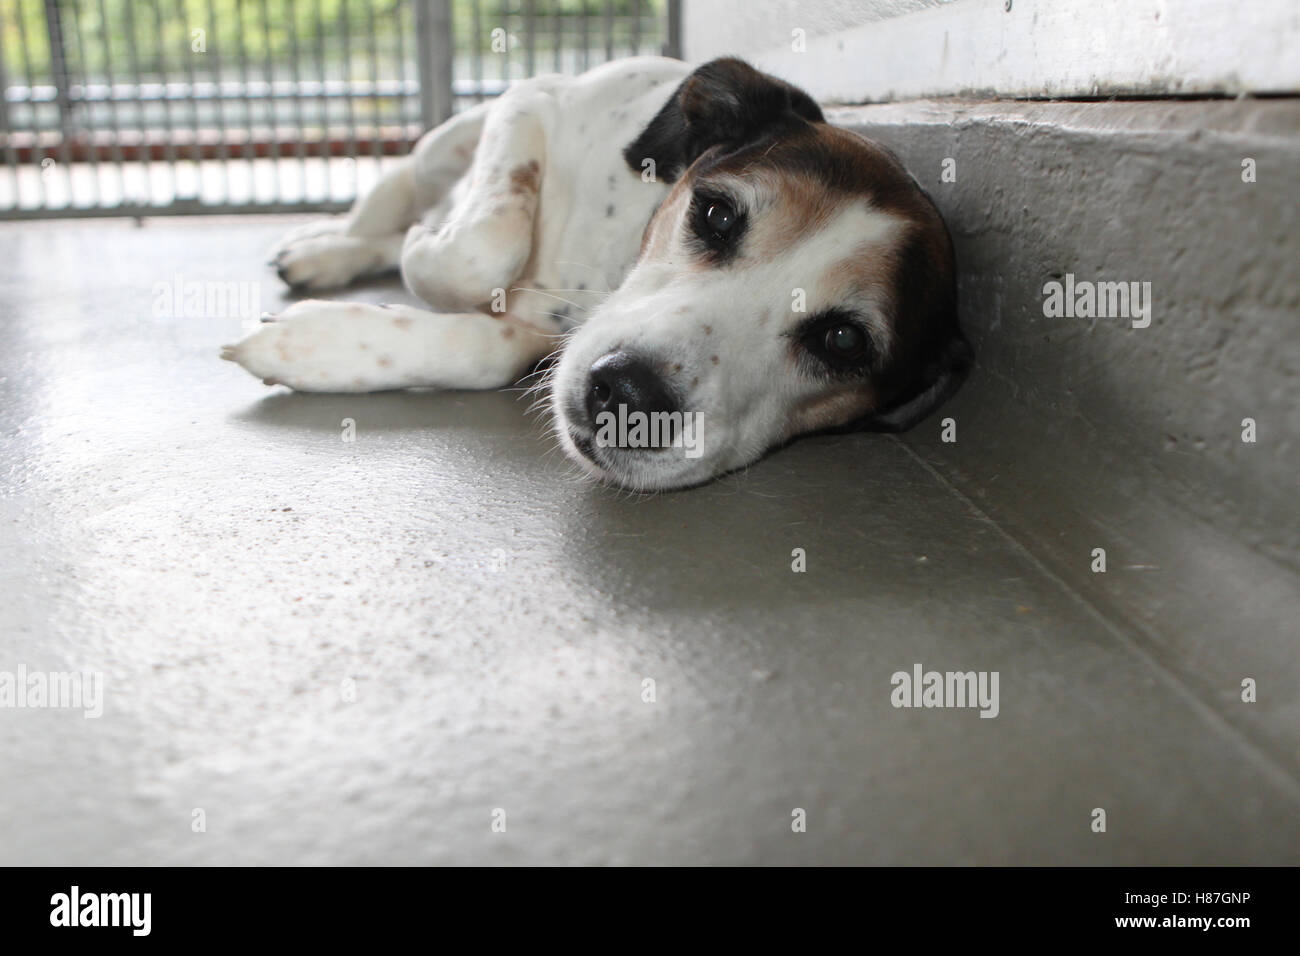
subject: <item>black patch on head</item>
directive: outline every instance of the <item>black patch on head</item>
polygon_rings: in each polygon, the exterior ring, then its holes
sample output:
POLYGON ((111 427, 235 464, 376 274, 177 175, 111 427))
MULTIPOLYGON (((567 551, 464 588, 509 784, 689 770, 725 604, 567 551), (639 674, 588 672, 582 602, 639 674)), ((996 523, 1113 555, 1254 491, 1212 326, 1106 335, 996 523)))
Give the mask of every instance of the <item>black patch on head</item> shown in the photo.
POLYGON ((768 136, 775 136, 811 122, 824 122, 820 108, 806 93, 735 58, 719 58, 697 68, 681 84, 642 133, 622 153, 630 168, 640 173, 644 159, 654 160, 656 177, 671 184, 706 150, 719 145, 731 150, 768 136))
POLYGON ((923 421, 960 388, 974 363, 974 352, 958 323, 957 295, 950 237, 940 219, 939 234, 928 238, 917 231, 904 244, 895 281, 898 290, 893 319, 897 337, 909 340, 911 353, 899 357, 889 372, 880 379, 883 405, 853 425, 858 429, 889 432, 903 432, 923 421))
MULTIPOLYGON (((959 326, 951 241, 940 219, 937 234, 914 230, 901 247, 898 269, 893 279, 897 293, 891 307, 896 349, 882 365, 881 357, 873 355, 859 367, 830 372, 833 379, 858 379, 872 386, 881 402, 878 408, 854 421, 817 430, 814 434, 832 434, 864 431, 905 432, 928 417, 960 388, 974 364, 974 351, 959 326)), ((816 322, 824 316, 815 316, 800 327, 794 335, 820 330, 816 322)))

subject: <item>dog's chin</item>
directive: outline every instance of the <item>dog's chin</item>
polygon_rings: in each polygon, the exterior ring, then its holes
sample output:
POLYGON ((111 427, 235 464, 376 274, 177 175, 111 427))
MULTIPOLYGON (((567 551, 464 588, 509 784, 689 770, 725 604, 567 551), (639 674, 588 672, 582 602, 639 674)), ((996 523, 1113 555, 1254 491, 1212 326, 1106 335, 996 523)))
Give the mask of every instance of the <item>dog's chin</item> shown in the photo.
POLYGON ((664 452, 629 451, 616 448, 597 446, 593 438, 568 427, 562 427, 560 431, 562 449, 567 457, 581 468, 586 475, 604 484, 639 493, 681 490, 705 484, 716 476, 708 464, 698 459, 683 459, 671 457, 664 452))

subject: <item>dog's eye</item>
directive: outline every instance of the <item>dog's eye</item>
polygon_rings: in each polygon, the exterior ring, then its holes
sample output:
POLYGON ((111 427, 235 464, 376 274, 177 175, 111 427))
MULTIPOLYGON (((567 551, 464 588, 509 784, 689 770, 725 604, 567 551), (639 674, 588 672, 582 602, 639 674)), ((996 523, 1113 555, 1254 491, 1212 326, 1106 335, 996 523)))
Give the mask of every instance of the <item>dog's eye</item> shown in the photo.
POLYGON ((694 195, 689 220, 689 226, 694 242, 708 260, 719 264, 727 262, 738 254, 740 242, 745 231, 746 218, 742 210, 729 200, 717 194, 701 190, 694 195))
POLYGON ((866 328, 848 313, 838 310, 832 310, 814 316, 791 335, 800 342, 805 352, 818 360, 821 369, 839 373, 857 375, 870 364, 873 353, 873 342, 866 328))
POLYGON ((865 353, 867 345, 867 336, 857 325, 850 323, 843 323, 831 327, 825 332, 824 343, 827 353, 839 359, 851 361, 862 357, 865 353))
POLYGON ((722 201, 716 201, 709 204, 705 213, 705 222, 714 233, 724 237, 734 228, 736 221, 735 211, 730 205, 722 201))

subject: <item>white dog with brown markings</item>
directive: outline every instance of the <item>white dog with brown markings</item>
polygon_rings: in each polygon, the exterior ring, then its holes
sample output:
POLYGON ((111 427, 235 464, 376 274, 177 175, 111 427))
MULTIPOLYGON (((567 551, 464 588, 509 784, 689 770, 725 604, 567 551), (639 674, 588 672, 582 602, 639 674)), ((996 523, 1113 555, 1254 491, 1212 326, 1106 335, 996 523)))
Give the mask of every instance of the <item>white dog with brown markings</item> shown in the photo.
POLYGON ((829 125, 807 94, 736 59, 719 59, 693 70, 670 58, 632 58, 611 63, 576 78, 541 77, 517 83, 498 99, 463 112, 435 129, 345 217, 300 229, 279 244, 273 264, 295 290, 333 290, 363 275, 399 268, 408 287, 436 310, 306 299, 222 354, 265 381, 305 391, 352 392, 417 387, 489 389, 507 386, 558 349, 546 380, 557 434, 567 454, 593 476, 637 491, 688 487, 749 464, 797 436, 828 430, 903 430, 925 417, 961 384, 972 352, 957 323, 954 256, 946 228, 930 199, 891 153, 856 134, 829 125), (611 437, 614 418, 634 425, 611 437), (670 427, 636 431, 647 418, 670 427))

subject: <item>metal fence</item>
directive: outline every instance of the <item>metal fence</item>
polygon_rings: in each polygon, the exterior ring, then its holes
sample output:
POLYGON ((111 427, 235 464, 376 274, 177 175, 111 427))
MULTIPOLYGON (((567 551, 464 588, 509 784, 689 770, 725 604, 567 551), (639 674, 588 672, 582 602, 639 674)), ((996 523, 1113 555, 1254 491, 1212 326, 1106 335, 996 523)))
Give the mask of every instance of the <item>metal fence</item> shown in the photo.
POLYGON ((609 59, 640 53, 679 54, 679 0, 61 0, 0 0, 0 219, 325 210, 341 210, 424 132, 462 106, 498 94, 513 80, 544 72, 576 73, 609 59))

